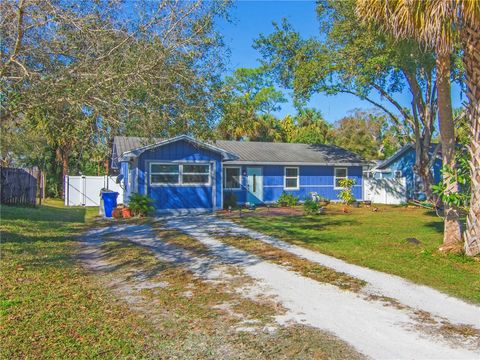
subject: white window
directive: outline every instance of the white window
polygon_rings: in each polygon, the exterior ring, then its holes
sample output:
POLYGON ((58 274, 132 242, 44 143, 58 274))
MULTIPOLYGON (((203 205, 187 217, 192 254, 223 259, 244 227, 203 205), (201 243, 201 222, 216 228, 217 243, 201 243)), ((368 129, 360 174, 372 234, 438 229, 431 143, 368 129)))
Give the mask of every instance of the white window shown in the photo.
POLYGON ((340 184, 340 181, 348 178, 348 173, 347 168, 335 168, 334 171, 334 188, 339 189, 343 188, 342 187, 340 184))
POLYGON ((287 189, 299 189, 299 168, 297 167, 285 167, 285 179, 284 188, 287 189))
POLYGON ((150 163, 150 185, 161 184, 180 184, 180 164, 168 164, 150 163))
POLYGON ((240 167, 225 167, 224 170, 224 189, 231 189, 229 190, 237 189, 237 190, 241 188, 241 181, 240 174, 241 170, 240 167))
POLYGON ((210 164, 193 164, 161 163, 150 163, 150 185, 210 185, 210 164))
POLYGON ((182 184, 191 185, 193 184, 198 185, 210 185, 210 164, 182 164, 182 184))

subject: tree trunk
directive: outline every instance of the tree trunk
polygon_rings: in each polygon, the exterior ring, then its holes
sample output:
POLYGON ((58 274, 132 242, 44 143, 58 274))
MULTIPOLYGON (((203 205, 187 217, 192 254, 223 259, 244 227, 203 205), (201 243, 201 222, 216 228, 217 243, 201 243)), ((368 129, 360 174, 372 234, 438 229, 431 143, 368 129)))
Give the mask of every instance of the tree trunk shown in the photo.
MULTIPOLYGON (((455 138, 453 117, 451 95, 450 72, 450 55, 447 53, 437 55, 437 80, 438 102, 439 125, 442 144, 442 153, 443 165, 451 169, 455 169, 455 138)), ((444 233, 443 248, 446 249, 455 244, 461 242, 461 226, 458 209, 454 206, 444 203, 444 233)), ((451 175, 444 173, 443 178, 446 194, 454 193, 458 191, 458 184, 451 179, 451 175)))
POLYGON ((415 173, 421 181, 423 186, 423 191, 428 201, 435 203, 437 198, 432 190, 433 179, 430 155, 430 149, 436 109, 432 108, 437 103, 430 98, 436 96, 430 89, 434 86, 430 83, 432 77, 428 77, 427 82, 427 88, 422 96, 422 90, 416 78, 416 74, 407 69, 403 69, 403 73, 407 80, 413 97, 412 103, 413 125, 415 140, 416 159, 415 160, 415 173))
POLYGON ((427 201, 435 203, 435 197, 432 190, 432 186, 434 179, 431 170, 429 166, 430 162, 429 153, 429 148, 424 148, 420 156, 418 164, 418 170, 417 174, 418 174, 422 182, 423 186, 423 191, 426 197, 427 201))
POLYGON ((59 148, 57 148, 57 158, 60 162, 61 163, 62 169, 59 181, 60 183, 60 195, 63 200, 65 197, 65 178, 68 174, 68 170, 69 158, 68 152, 63 149, 59 148))
POLYGON ((479 66, 480 62, 480 23, 478 22, 473 26, 466 26, 463 30, 462 37, 464 52, 464 64, 466 73, 467 85, 467 95, 469 99, 468 114, 471 124, 472 136, 469 150, 471 157, 470 165, 471 171, 471 192, 470 209, 467 218, 467 228, 465 234, 465 251, 467 255, 476 255, 480 253, 480 70, 479 66))

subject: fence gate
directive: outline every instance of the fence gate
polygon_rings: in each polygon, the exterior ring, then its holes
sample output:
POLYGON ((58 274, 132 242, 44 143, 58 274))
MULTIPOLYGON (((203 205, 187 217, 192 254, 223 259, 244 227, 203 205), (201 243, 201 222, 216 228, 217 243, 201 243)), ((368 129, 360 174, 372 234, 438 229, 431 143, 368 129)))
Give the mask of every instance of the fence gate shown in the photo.
POLYGON ((123 190, 120 185, 116 183, 116 177, 104 176, 65 176, 65 206, 100 206, 100 193, 103 188, 118 192, 119 193, 118 200, 119 204, 123 202, 123 190))
POLYGON ((372 201, 372 203, 386 204, 399 205, 407 202, 406 179, 405 177, 401 178, 386 178, 380 179, 368 178, 364 178, 364 199, 372 201))

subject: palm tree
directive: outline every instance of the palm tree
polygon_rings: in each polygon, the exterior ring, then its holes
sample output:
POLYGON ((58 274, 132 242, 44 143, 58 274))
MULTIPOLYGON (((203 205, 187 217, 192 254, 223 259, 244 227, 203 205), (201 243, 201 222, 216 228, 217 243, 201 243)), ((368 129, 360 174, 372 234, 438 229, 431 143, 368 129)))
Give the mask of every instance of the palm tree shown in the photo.
MULTIPOLYGON (((443 164, 451 169, 455 169, 455 137, 450 89, 450 54, 457 39, 458 32, 454 30, 453 23, 456 19, 455 10, 456 1, 432 0, 419 1, 415 0, 357 0, 357 14, 364 20, 375 20, 392 32, 396 37, 412 37, 434 48, 437 55, 437 75, 438 113, 440 133, 442 144, 442 150, 443 164)), ((444 247, 446 248, 461 241, 461 225, 457 208, 445 203, 444 247)), ((448 194, 458 191, 457 183, 451 179, 451 175, 444 173, 445 192, 448 194)))
POLYGON ((475 3, 477 7, 471 15, 470 20, 465 21, 465 25, 462 29, 461 36, 464 52, 464 64, 467 80, 467 95, 469 99, 468 110, 468 115, 470 120, 472 133, 469 151, 471 156, 470 166, 471 170, 471 192, 470 209, 467 218, 467 228, 465 232, 465 250, 467 254, 472 256, 480 254, 480 66, 480 7, 479 3, 475 3))

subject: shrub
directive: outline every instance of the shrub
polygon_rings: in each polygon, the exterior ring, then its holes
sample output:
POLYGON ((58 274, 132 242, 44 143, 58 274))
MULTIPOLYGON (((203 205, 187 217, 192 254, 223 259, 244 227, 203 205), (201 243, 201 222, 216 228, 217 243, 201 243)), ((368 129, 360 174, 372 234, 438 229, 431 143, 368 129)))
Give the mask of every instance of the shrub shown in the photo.
POLYGON ((289 206, 289 207, 297 205, 299 201, 299 198, 294 196, 293 194, 289 194, 285 192, 282 192, 282 193, 277 201, 280 206, 289 206))
POLYGON ((342 188, 343 188, 341 192, 338 195, 339 199, 345 204, 349 205, 356 201, 356 199, 354 195, 353 194, 353 189, 352 189, 355 184, 355 180, 353 179, 341 179, 339 183, 342 188))
POLYGON ((224 201, 223 205, 224 209, 229 209, 230 206, 233 210, 234 209, 237 207, 237 200, 236 195, 232 193, 229 193, 224 195, 224 201))
POLYGON ((318 202, 315 201, 310 199, 306 199, 303 205, 305 214, 310 215, 318 214, 320 207, 318 203, 318 202))
POLYGON ((134 193, 130 195, 128 204, 134 216, 141 216, 139 217, 147 216, 154 212, 153 200, 147 195, 139 194, 134 193))

